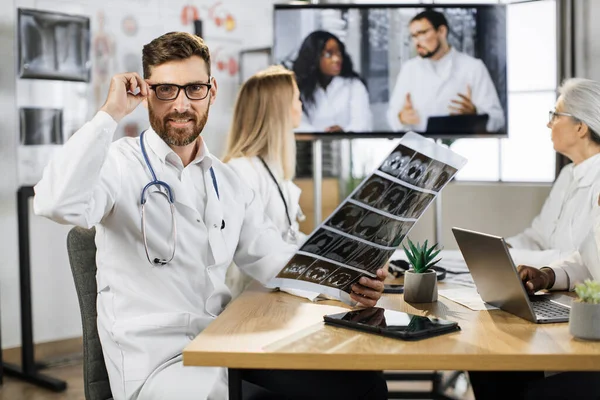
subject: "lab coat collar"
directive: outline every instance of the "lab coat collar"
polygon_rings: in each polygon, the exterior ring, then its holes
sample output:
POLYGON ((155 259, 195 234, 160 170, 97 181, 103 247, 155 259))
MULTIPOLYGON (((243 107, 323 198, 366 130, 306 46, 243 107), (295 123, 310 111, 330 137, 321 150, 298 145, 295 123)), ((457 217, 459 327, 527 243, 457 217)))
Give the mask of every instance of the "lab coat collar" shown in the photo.
POLYGON ((317 85, 317 90, 319 90, 325 93, 332 93, 338 90, 339 87, 343 86, 345 79, 344 77, 336 76, 334 76, 331 81, 327 86, 328 87, 324 88, 320 85, 321 84, 317 85))
POLYGON ((454 47, 450 47, 450 51, 439 60, 423 59, 431 69, 433 73, 434 70, 437 76, 438 73, 439 77, 445 80, 449 78, 454 66, 455 61, 457 53, 454 47), (437 68, 433 66, 436 64, 437 68))
MULTIPOLYGON (((172 157, 178 157, 176 154, 164 141, 150 126, 146 132, 147 143, 149 148, 155 153, 163 164, 165 163, 168 156, 172 154, 172 157)), ((202 163, 206 170, 211 167, 213 163, 212 155, 210 153, 201 135, 197 139, 199 142, 199 148, 196 157, 191 164, 195 164, 202 163)))
POLYGON ((596 154, 577 165, 573 167, 573 176, 574 180, 578 182, 578 187, 586 187, 592 185, 596 176, 596 172, 600 167, 600 154, 596 154))

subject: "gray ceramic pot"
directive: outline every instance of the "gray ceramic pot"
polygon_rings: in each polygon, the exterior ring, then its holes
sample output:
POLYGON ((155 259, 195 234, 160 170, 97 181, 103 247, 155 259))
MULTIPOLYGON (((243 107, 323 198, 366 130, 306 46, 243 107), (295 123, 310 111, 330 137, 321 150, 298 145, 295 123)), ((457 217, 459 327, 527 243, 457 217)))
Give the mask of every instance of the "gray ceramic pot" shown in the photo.
POLYGON ((569 324, 570 333, 577 338, 591 340, 600 340, 600 304, 585 303, 578 301, 573 301, 571 305, 569 324))
POLYGON ((417 303, 428 303, 437 301, 438 297, 437 284, 437 276, 436 272, 430 269, 423 273, 416 273, 411 269, 404 273, 404 299, 406 302, 417 303))

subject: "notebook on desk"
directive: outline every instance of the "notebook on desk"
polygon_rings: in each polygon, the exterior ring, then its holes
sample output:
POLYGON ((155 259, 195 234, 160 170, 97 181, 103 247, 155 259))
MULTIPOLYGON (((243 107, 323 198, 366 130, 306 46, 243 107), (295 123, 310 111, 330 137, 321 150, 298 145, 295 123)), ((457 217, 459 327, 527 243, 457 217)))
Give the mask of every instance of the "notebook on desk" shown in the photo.
POLYGON ((488 303, 510 313, 535 323, 547 323, 568 322, 569 318, 571 297, 561 295, 529 295, 524 288, 504 238, 454 227, 452 230, 460 250, 469 269, 481 298, 488 303))

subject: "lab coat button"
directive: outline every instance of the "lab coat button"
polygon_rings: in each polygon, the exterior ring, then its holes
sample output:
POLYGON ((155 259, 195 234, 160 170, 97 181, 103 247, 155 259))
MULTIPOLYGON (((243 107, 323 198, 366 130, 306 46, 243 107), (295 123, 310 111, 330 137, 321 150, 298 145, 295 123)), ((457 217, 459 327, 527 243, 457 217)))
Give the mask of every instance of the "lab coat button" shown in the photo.
POLYGON ((195 336, 193 335, 188 335, 188 337, 190 340, 194 340, 195 338, 195 336))
POLYGON ((214 223, 213 228, 217 229, 215 228, 218 228, 218 226, 219 225, 215 224, 214 223))

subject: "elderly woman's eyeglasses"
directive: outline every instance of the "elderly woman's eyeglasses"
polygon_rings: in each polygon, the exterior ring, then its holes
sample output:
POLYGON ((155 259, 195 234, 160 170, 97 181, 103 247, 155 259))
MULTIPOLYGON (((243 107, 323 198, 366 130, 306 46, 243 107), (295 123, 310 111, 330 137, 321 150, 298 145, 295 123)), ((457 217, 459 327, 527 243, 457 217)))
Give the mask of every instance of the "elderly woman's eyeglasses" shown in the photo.
POLYGON ((202 100, 207 97, 212 85, 209 83, 192 83, 187 85, 165 84, 150 85, 150 89, 154 90, 158 99, 165 101, 171 101, 176 99, 179 95, 181 89, 183 89, 189 100, 202 100))
POLYGON ((555 121, 558 116, 566 116, 570 117, 575 118, 572 114, 554 111, 555 110, 551 110, 550 112, 549 110, 549 123, 551 124, 555 121))

